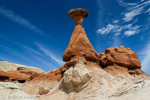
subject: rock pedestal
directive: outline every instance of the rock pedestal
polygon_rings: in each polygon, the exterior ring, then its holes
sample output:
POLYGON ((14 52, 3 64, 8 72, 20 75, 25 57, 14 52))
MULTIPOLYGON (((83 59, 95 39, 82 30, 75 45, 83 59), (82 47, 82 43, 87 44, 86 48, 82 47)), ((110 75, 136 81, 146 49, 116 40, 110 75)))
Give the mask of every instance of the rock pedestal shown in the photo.
POLYGON ((69 45, 68 46, 63 55, 63 61, 67 61, 66 62, 71 60, 74 56, 78 56, 86 58, 86 60, 94 61, 98 60, 96 51, 95 50, 88 39, 85 32, 84 28, 81 26, 83 21, 83 18, 86 18, 88 15, 88 11, 84 9, 78 8, 80 9, 73 9, 69 11, 68 15, 73 19, 74 19, 75 27, 75 28, 72 34, 69 45))

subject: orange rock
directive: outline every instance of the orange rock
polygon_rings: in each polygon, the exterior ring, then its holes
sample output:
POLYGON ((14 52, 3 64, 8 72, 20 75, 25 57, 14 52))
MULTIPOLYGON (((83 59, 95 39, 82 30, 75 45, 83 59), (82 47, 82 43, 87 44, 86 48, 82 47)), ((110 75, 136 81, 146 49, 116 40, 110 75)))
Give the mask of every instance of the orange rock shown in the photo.
POLYGON ((56 74, 61 74, 62 72, 60 68, 58 68, 57 70, 56 68, 55 74, 58 75, 56 74))
POLYGON ((0 75, 1 77, 6 76, 8 76, 9 77, 7 73, 4 71, 0 70, 0 75))
POLYGON ((140 74, 145 73, 140 69, 135 69, 136 74, 140 74))
POLYGON ((125 50, 120 47, 116 47, 115 50, 116 52, 121 53, 125 53, 125 50))
POLYGON ((84 57, 76 56, 72 58, 71 59, 71 60, 67 62, 66 63, 66 67, 68 70, 68 66, 69 67, 76 64, 79 60, 83 60, 82 61, 85 65, 87 62, 85 58, 84 57))
POLYGON ((9 81, 9 75, 5 72, 1 70, 0 71, 0 81, 5 82, 5 81, 9 81))
POLYGON ((108 65, 106 65, 107 60, 106 55, 102 55, 104 56, 101 56, 100 60, 100 64, 104 67, 108 65))
POLYGON ((30 83, 36 81, 40 81, 38 82, 43 81, 48 81, 46 82, 53 81, 58 81, 62 78, 63 74, 62 76, 63 72, 62 74, 62 68, 64 68, 63 65, 62 67, 48 72, 46 74, 38 73, 33 73, 30 78, 31 79, 32 79, 30 82, 30 83))
POLYGON ((18 71, 11 70, 6 72, 9 76, 9 79, 12 80, 25 80, 30 79, 30 75, 24 74, 25 73, 21 73, 18 71))
POLYGON ((19 70, 20 73, 23 73, 27 75, 31 75, 36 72, 33 71, 25 70, 19 70))
POLYGON ((121 66, 129 66, 130 62, 129 58, 126 53, 116 53, 118 52, 112 54, 112 55, 114 59, 115 63, 121 66))
POLYGON ((75 25, 82 25, 83 20, 83 16, 75 16, 73 17, 75 25))
MULTIPOLYGON (((77 9, 70 11, 68 14, 70 17, 74 19, 75 22, 75 26, 76 25, 71 37, 70 42, 68 46, 63 55, 63 61, 66 61, 67 62, 71 60, 71 58, 73 58, 75 56, 85 57, 88 60, 93 61, 97 61, 98 59, 98 57, 96 56, 98 56, 95 50, 88 39, 85 32, 83 27, 81 25, 83 20, 81 19, 86 16, 83 15, 85 14, 80 13, 80 10, 82 9, 77 9)), ((85 11, 85 13, 89 13, 87 12, 85 11)))
MULTIPOLYGON (((128 72, 134 74, 132 73, 136 73, 134 69, 139 69, 141 68, 141 64, 138 57, 136 53, 130 50, 132 49, 128 48, 124 48, 124 46, 119 46, 121 47, 111 48, 107 48, 104 53, 103 51, 100 55, 99 53, 100 61, 101 63, 99 64, 103 67, 105 67, 111 65, 116 64, 123 67, 127 67, 129 70, 128 72), (132 68, 133 71, 131 71, 132 68)), ((142 73, 139 71, 137 71, 137 73, 142 73)))
POLYGON ((129 70, 128 73, 131 74, 136 74, 136 72, 132 70, 129 70))
POLYGON ((69 15, 72 19, 76 16, 83 16, 85 19, 88 15, 88 11, 85 9, 80 8, 76 9, 71 9, 68 13, 68 17, 69 15))
POLYGON ((107 60, 106 65, 113 65, 114 64, 114 60, 113 57, 109 57, 111 56, 107 57, 107 60))
POLYGON ((66 71, 67 69, 66 65, 67 66, 66 64, 65 64, 60 67, 60 68, 62 72, 66 71))
POLYGON ((34 79, 36 77, 40 76, 41 74, 36 72, 34 73, 30 76, 30 79, 34 79))

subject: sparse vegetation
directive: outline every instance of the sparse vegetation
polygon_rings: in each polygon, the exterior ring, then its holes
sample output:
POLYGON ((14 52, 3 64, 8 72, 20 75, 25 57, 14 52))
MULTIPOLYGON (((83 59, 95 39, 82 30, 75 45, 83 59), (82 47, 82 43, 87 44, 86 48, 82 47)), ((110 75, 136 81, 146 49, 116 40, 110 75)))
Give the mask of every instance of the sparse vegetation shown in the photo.
POLYGON ((40 87, 39 90, 39 94, 42 95, 46 94, 50 91, 48 90, 46 90, 42 87, 40 87))

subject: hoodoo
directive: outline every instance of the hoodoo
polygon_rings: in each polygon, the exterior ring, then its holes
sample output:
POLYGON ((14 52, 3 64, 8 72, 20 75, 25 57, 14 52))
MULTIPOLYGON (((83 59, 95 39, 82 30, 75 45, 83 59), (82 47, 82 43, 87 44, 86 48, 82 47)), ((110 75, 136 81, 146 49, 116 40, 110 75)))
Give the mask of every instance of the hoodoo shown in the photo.
POLYGON ((83 21, 83 18, 86 18, 88 15, 88 11, 84 9, 79 8, 77 9, 71 9, 68 14, 74 21, 75 24, 75 28, 72 34, 69 45, 68 46, 63 55, 63 61, 67 61, 65 62, 69 61, 75 57, 75 56, 84 57, 86 60, 95 61, 98 59, 97 56, 97 54, 95 50, 88 39, 85 32, 84 28, 81 26, 83 21))
POLYGON ((150 76, 141 70, 141 64, 137 54, 130 49, 123 46, 112 48, 108 48, 104 51, 98 54, 93 47, 87 37, 83 27, 82 26, 83 18, 86 18, 88 15, 88 11, 84 9, 79 8, 77 9, 71 9, 67 14, 74 20, 75 26, 74 30, 70 39, 70 42, 63 55, 63 59, 66 63, 59 68, 45 73, 41 70, 34 68, 20 67, 20 64, 18 67, 14 64, 10 64, 5 62, 4 63, 0 62, 0 100, 2 99, 9 100, 4 98, 5 95, 9 97, 31 97, 37 100, 130 100, 149 100, 150 88, 150 76), (13 70, 16 69, 16 71, 13 70))

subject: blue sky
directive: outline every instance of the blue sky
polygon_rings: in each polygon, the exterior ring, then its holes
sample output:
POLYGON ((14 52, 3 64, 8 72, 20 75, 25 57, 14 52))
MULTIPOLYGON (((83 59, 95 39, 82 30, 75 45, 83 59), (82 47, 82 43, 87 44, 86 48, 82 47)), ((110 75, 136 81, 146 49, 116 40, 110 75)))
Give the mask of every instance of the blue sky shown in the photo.
POLYGON ((62 60, 62 56, 65 50, 69 43, 70 37, 74 29, 74 22, 67 14, 70 9, 75 8, 83 8, 88 10, 89 16, 85 18, 82 26, 84 27, 88 37, 93 46, 98 53, 100 53, 109 47, 117 47, 123 45, 130 48, 137 53, 141 62, 142 66, 142 70, 150 74, 150 20, 150 0, 88 0, 43 0, 45 1, 37 0, 0 0, 0 61, 7 61, 24 65, 38 67, 46 71, 52 70, 58 68, 65 63, 62 60))

